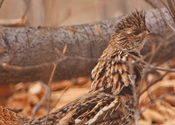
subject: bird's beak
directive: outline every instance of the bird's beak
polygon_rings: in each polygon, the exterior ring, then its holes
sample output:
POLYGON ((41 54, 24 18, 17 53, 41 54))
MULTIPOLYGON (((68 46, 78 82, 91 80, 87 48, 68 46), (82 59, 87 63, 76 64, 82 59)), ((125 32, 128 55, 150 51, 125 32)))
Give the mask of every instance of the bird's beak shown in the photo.
POLYGON ((162 36, 159 34, 153 33, 149 33, 145 36, 148 38, 153 38, 153 39, 159 36, 162 36))

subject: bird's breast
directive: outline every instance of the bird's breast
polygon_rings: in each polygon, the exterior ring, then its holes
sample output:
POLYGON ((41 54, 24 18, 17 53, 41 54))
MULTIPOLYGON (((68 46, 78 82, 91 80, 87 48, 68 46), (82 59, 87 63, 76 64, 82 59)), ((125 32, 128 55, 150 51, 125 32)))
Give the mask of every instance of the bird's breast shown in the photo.
POLYGON ((135 62, 134 56, 133 58, 130 54, 131 53, 122 52, 118 51, 120 52, 115 53, 107 58, 104 58, 104 54, 103 56, 102 54, 103 60, 100 58, 101 59, 92 71, 92 84, 91 88, 93 92, 94 91, 98 90, 103 91, 117 95, 119 94, 127 88, 127 91, 132 91, 133 85, 134 84, 136 84, 136 69, 139 70, 139 68, 134 64, 135 62))

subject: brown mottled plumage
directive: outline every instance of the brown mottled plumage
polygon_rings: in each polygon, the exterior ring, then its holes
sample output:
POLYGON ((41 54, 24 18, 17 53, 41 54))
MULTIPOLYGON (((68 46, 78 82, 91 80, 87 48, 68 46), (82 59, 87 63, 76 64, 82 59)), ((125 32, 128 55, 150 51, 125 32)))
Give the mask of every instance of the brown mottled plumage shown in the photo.
MULTIPOLYGON (((78 99, 71 103, 59 109, 53 113, 50 114, 47 121, 47 125, 54 125, 58 124, 59 125, 75 125, 73 124, 80 125, 85 125, 83 124, 90 125, 130 125, 133 123, 133 119, 130 119, 131 115, 135 114, 134 113, 133 109, 132 104, 132 100, 129 100, 127 97, 123 96, 116 96, 109 94, 108 94, 101 92, 92 92, 88 94, 79 99, 78 99)), ((46 116, 36 119, 30 120, 23 124, 24 125, 45 125, 46 116)))
POLYGON ((141 76, 142 68, 137 65, 132 64, 138 60, 136 58, 141 58, 140 51, 144 44, 147 37, 148 35, 149 37, 149 32, 145 24, 145 18, 143 14, 144 13, 136 12, 134 13, 133 13, 128 17, 124 19, 118 24, 117 23, 116 29, 107 48, 104 51, 97 64, 94 69, 93 69, 91 74, 92 76, 92 86, 91 84, 92 91, 101 91, 109 93, 116 95, 125 94, 132 94, 133 84, 137 89, 138 87, 138 82, 141 76))
POLYGON ((29 120, 30 119, 28 119, 24 117, 19 116, 18 114, 4 107, 3 108, 0 104, 0 125, 22 125, 22 123, 23 123, 29 120))

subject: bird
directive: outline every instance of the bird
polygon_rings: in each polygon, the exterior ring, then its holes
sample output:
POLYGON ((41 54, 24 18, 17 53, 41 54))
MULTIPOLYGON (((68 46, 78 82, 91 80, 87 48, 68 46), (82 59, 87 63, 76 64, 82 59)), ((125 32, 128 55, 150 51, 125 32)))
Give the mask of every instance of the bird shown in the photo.
POLYGON ((135 112, 137 108, 134 95, 133 93, 138 93, 140 89, 141 84, 141 80, 143 67, 141 66, 142 62, 141 61, 142 57, 140 52, 143 46, 146 41, 150 36, 151 32, 147 29, 145 19, 144 13, 136 11, 132 13, 127 17, 123 19, 116 25, 115 30, 111 37, 109 44, 103 52, 96 65, 93 69, 91 73, 91 77, 92 81, 91 86, 91 90, 87 94, 80 98, 70 103, 55 111, 47 116, 40 117, 35 119, 21 120, 23 125, 45 125, 45 121, 47 121, 47 125, 52 125, 56 124, 61 125, 134 125, 136 121, 135 120, 135 112))
POLYGON ((101 91, 109 93, 115 95, 129 94, 133 94, 133 89, 138 91, 141 86, 140 82, 142 74, 143 69, 141 60, 143 56, 139 53, 143 47, 144 43, 152 36, 153 36, 147 28, 146 26, 144 12, 140 12, 136 11, 137 12, 134 12, 129 16, 121 21, 116 25, 115 31, 112 36, 109 44, 105 50, 103 52, 97 64, 94 68, 91 73, 92 84, 91 85, 91 91, 101 91))

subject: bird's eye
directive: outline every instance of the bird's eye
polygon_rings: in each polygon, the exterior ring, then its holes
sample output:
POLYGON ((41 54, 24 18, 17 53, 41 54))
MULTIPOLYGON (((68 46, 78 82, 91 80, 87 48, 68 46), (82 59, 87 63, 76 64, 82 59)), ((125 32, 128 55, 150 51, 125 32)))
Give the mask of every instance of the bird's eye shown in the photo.
POLYGON ((140 32, 137 30, 133 30, 133 32, 131 32, 135 35, 138 35, 140 32))

